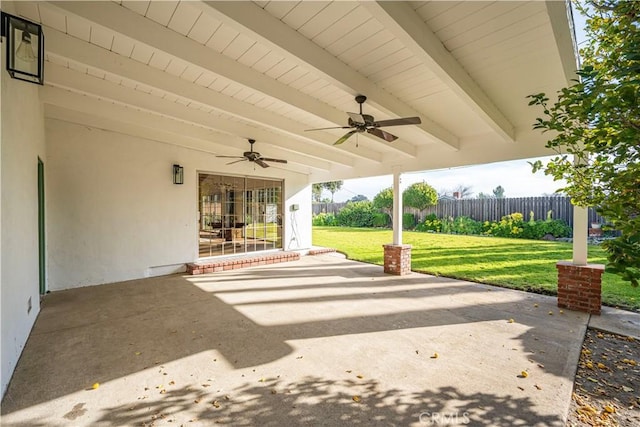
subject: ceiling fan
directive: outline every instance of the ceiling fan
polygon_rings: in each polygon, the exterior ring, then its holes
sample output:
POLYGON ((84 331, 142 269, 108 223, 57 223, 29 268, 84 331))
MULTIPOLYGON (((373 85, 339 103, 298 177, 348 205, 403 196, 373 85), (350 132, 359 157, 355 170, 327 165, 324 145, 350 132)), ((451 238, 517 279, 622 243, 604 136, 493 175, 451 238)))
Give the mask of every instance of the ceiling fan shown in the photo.
POLYGON ((349 117, 348 122, 348 126, 331 127, 314 129, 307 129, 311 131, 333 129, 352 129, 336 141, 333 145, 338 145, 343 143, 354 134, 366 132, 384 140, 388 142, 394 142, 398 137, 379 128, 383 127, 403 125, 412 125, 421 124, 421 119, 418 117, 410 117, 394 119, 376 121, 372 115, 363 114, 362 109, 362 104, 366 101, 367 97, 363 95, 356 95, 355 100, 359 105, 360 113, 355 113, 347 112, 349 117))
POLYGON ((244 161, 248 161, 253 162, 259 165, 264 168, 270 167, 266 162, 274 162, 287 164, 287 160, 271 158, 267 158, 263 157, 260 153, 253 151, 253 145, 256 141, 253 139, 248 139, 250 146, 250 151, 245 151, 242 156, 224 156, 220 155, 215 157, 222 158, 228 158, 241 159, 227 163, 227 165, 233 164, 244 161))

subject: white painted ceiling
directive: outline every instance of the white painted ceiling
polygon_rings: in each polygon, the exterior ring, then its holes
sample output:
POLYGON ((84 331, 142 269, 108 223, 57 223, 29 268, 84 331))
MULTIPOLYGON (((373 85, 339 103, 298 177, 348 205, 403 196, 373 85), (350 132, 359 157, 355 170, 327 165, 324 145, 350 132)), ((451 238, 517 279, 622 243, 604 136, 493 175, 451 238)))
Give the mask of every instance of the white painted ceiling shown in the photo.
POLYGON ((551 93, 568 84, 576 65, 566 3, 559 1, 436 2, 264 1, 244 2, 191 1, 94 1, 90 2, 15 2, 16 13, 44 25, 46 58, 43 97, 47 117, 94 126, 221 155, 237 155, 247 150, 246 138, 254 138, 262 155, 290 160, 281 168, 308 175, 312 182, 490 162, 549 154, 544 147, 545 137, 531 127, 539 111, 527 105, 526 95, 544 91, 551 93), (411 116, 421 116, 422 125, 383 128, 400 138, 392 143, 361 133, 338 147, 332 144, 348 130, 305 131, 311 128, 347 125, 347 112, 359 111, 354 98, 359 93, 368 97, 363 110, 377 120, 411 116))

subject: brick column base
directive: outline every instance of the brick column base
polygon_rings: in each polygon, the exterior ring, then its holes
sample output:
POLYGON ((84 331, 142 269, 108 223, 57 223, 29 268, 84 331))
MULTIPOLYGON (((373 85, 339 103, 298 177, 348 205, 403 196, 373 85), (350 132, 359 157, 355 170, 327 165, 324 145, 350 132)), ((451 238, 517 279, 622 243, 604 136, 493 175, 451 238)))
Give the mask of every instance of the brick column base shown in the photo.
POLYGON ((405 275, 411 273, 411 245, 398 245, 389 244, 383 245, 384 251, 384 272, 387 273, 397 275, 405 275))
POLYGON ((601 310, 601 277, 604 272, 604 265, 599 264, 575 265, 569 261, 561 261, 556 264, 558 272, 558 306, 572 310, 581 311, 593 314, 600 314, 601 310))

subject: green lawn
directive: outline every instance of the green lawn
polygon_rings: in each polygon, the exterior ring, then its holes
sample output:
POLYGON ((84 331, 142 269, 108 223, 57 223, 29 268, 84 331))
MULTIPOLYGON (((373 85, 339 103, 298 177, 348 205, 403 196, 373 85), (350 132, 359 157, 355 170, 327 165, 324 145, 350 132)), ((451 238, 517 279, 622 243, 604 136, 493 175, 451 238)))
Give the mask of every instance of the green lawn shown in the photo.
MULTIPOLYGON (((570 260, 572 256, 572 244, 566 243, 485 237, 438 234, 404 231, 403 236, 403 243, 412 245, 412 270, 427 273, 549 294, 557 294, 557 272, 555 265, 558 260, 570 260)), ((383 264, 383 252, 382 245, 392 242, 392 230, 333 227, 313 227, 313 244, 337 249, 345 254, 351 259, 381 265, 383 264)), ((603 304, 640 311, 640 288, 634 288, 628 283, 624 282, 616 275, 605 273, 603 277, 603 304)), ((589 263, 605 263, 606 259, 604 251, 597 246, 589 246, 589 263)))

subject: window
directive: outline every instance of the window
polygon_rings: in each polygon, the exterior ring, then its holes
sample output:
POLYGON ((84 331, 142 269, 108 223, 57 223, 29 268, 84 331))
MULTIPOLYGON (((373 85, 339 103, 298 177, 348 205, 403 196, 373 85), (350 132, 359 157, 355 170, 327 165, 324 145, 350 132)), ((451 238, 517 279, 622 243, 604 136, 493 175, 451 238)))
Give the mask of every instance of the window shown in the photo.
POLYGON ((204 257, 233 254, 282 248, 282 223, 283 181, 259 178, 227 176, 199 173, 198 205, 199 217, 199 256, 204 257))

